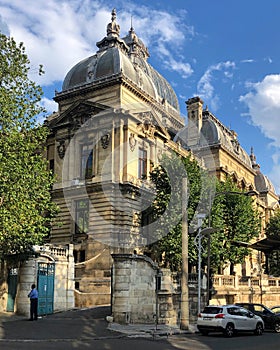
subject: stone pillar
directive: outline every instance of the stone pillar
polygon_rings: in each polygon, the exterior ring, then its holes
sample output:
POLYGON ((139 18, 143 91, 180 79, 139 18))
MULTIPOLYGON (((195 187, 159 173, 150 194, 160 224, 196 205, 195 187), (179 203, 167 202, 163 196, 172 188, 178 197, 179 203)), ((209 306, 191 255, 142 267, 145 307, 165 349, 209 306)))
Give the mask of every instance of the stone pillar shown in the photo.
POLYGON ((156 287, 155 282, 158 269, 157 265, 149 258, 143 255, 125 254, 113 254, 112 256, 114 260, 112 278, 112 313, 114 322, 122 324, 131 323, 155 323, 156 307, 156 287))
POLYGON ((30 305, 29 302, 28 294, 30 290, 33 283, 37 284, 37 266, 36 259, 33 258, 28 260, 23 263, 19 270, 19 279, 17 297, 16 295, 15 311, 16 313, 24 315, 29 316, 30 305))
POLYGON ((67 275, 67 281, 66 300, 66 309, 74 308, 75 304, 75 298, 74 291, 75 287, 74 284, 75 272, 75 268, 73 252, 73 244, 69 244, 68 251, 68 256, 67 275))

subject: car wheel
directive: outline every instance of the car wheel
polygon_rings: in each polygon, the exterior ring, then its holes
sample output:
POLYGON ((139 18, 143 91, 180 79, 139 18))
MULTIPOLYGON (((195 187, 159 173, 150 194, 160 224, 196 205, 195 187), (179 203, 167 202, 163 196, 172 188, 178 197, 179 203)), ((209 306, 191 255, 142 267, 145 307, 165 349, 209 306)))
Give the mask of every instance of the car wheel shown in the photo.
POLYGON ((254 334, 258 335, 262 335, 263 331, 263 327, 261 323, 258 323, 256 326, 256 328, 254 332, 254 334))
POLYGON ((280 333, 280 322, 276 322, 274 326, 274 330, 276 333, 280 333))
POLYGON ((233 324, 227 324, 227 325, 224 331, 224 335, 227 337, 232 337, 234 334, 234 328, 233 324))
POLYGON ((200 330, 200 332, 203 336, 207 336, 209 332, 205 330, 200 330))

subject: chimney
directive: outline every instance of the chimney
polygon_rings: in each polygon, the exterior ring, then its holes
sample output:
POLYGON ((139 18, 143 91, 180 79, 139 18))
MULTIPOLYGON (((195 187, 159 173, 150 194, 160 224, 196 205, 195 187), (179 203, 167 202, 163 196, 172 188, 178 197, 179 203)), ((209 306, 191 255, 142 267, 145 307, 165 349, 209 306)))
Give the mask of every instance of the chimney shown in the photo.
POLYGON ((202 126, 203 101, 200 97, 193 97, 186 101, 188 116, 188 138, 187 142, 188 146, 194 146, 199 144, 200 138, 200 134, 202 126))

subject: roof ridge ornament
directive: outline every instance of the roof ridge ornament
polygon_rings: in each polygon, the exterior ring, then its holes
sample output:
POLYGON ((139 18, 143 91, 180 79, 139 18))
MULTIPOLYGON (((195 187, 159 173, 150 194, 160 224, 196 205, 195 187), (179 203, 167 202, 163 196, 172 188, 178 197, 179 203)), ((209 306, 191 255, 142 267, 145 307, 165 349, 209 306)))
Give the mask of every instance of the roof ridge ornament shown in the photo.
POLYGON ((149 53, 148 49, 137 35, 133 26, 132 19, 132 15, 131 17, 131 26, 127 36, 123 38, 126 43, 129 47, 129 55, 132 56, 137 56, 143 58, 145 61, 150 56, 149 53))
POLYGON ((112 17, 111 18, 111 24, 110 22, 107 26, 107 36, 110 37, 119 37, 120 31, 120 26, 116 21, 117 16, 116 9, 114 8, 111 13, 112 17))
POLYGON ((111 16, 111 21, 107 26, 107 36, 105 37, 100 41, 96 43, 97 47, 101 50, 98 51, 103 51, 113 47, 118 46, 124 53, 128 52, 129 48, 126 44, 125 41, 120 38, 120 26, 117 22, 116 19, 117 18, 116 9, 114 8, 111 13, 112 17, 111 16))

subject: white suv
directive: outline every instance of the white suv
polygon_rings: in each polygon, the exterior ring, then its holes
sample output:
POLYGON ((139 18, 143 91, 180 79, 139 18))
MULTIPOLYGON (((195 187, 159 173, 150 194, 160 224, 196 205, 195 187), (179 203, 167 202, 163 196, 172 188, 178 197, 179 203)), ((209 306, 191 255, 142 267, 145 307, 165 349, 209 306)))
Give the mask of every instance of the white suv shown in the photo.
POLYGON ((205 307, 203 311, 198 315, 197 326, 198 330, 204 335, 208 335, 209 332, 223 332, 226 337, 231 337, 237 332, 253 331, 257 335, 262 335, 264 327, 263 319, 244 308, 234 305, 213 306, 211 305, 205 307))

